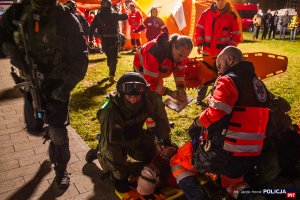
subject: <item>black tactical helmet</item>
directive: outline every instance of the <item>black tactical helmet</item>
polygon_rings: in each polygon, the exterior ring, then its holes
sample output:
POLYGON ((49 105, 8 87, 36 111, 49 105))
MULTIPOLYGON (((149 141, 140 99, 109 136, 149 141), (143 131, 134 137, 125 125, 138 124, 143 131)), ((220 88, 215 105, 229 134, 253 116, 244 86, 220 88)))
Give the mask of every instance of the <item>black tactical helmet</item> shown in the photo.
POLYGON ((70 8, 73 13, 77 12, 76 11, 77 6, 75 2, 76 1, 70 0, 68 0, 66 3, 66 5, 70 8))
POLYGON ((112 2, 111 4, 111 0, 101 0, 101 5, 100 3, 101 7, 102 8, 111 8, 112 2))
POLYGON ((50 7, 54 7, 57 3, 57 0, 31 0, 31 4, 35 10, 39 11, 43 11, 50 7))
POLYGON ((118 93, 128 95, 143 95, 147 92, 149 87, 148 84, 141 74, 134 72, 128 72, 121 76, 117 82, 116 89, 118 93))

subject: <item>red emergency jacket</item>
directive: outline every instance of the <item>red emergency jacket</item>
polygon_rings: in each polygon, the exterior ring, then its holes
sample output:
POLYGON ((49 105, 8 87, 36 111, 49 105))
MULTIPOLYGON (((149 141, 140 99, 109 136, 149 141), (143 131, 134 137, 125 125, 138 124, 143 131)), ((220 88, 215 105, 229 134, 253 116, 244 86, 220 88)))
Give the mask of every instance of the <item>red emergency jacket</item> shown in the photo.
POLYGON ((215 168, 214 172, 220 170, 219 174, 223 174, 232 177, 243 175, 243 169, 239 163, 243 160, 243 164, 247 163, 248 167, 260 155, 263 146, 269 114, 268 102, 269 98, 267 90, 264 84, 255 76, 253 64, 249 62, 242 62, 230 68, 227 73, 218 78, 215 84, 213 94, 210 100, 209 107, 202 112, 196 123, 201 125, 208 129, 208 139, 212 144, 212 151, 219 152, 210 158, 215 168), (219 159, 227 160, 231 165, 226 164, 222 167, 222 163, 213 162, 219 159), (240 166, 234 166, 233 162, 240 166))
POLYGON ((151 16, 152 17, 147 17, 141 25, 136 29, 135 28, 135 32, 138 32, 143 30, 146 29, 146 36, 148 41, 150 41, 156 38, 161 32, 165 32, 168 33, 168 29, 167 28, 163 21, 159 17, 151 16))
POLYGON ((223 10, 218 10, 214 2, 211 7, 203 12, 200 18, 197 23, 195 30, 195 45, 198 46, 200 45, 203 46, 203 55, 216 56, 227 46, 231 45, 232 46, 236 46, 240 43, 241 39, 241 35, 238 23, 237 18, 234 12, 232 11, 229 3, 228 2, 223 10))
POLYGON ((178 63, 173 61, 171 49, 172 45, 168 41, 168 37, 169 37, 167 33, 162 33, 156 39, 149 42, 144 45, 135 55, 133 64, 134 64, 135 71, 141 73, 146 80, 150 86, 150 90, 158 93, 161 95, 165 95, 167 89, 164 85, 163 78, 168 77, 173 73, 176 85, 177 88, 181 88, 185 87, 184 72, 186 61, 178 63))
POLYGON ((142 22, 142 18, 143 19, 141 14, 136 8, 135 12, 130 12, 128 16, 128 22, 131 27, 131 31, 132 31, 138 27, 142 22))

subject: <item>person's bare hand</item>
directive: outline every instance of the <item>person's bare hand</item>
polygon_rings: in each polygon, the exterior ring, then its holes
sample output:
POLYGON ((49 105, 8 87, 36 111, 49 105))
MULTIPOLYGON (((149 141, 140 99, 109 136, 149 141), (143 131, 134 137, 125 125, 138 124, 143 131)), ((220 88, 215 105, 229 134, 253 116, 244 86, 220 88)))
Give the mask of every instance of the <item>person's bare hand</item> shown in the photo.
POLYGON ((200 55, 202 55, 202 46, 200 44, 197 49, 197 53, 200 55))

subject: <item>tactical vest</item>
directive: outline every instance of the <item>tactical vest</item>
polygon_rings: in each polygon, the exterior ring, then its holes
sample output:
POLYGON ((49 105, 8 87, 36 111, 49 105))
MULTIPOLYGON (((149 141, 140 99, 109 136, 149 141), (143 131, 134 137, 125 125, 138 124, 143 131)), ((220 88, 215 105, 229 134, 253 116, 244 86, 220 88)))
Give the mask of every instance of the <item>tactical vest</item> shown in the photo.
POLYGON ((25 55, 25 51, 24 36, 29 55, 34 61, 38 66, 38 70, 44 74, 48 74, 52 72, 54 68, 61 72, 58 74, 63 75, 64 69, 59 69, 63 61, 62 60, 64 52, 63 42, 63 38, 59 32, 58 27, 58 21, 60 17, 63 13, 63 7, 61 6, 54 7, 45 14, 41 14, 36 11, 34 11, 31 5, 26 5, 21 16, 20 21, 23 27, 23 34, 21 31, 20 27, 15 35, 15 39, 20 50, 22 50, 25 55))
MULTIPOLYGON (((131 116, 127 116, 129 115, 123 111, 120 107, 115 101, 111 99, 106 101, 106 102, 97 113, 98 118, 102 113, 105 108, 108 104, 112 104, 112 108, 111 110, 115 115, 119 115, 121 118, 122 122, 119 123, 122 127, 124 134, 124 140, 129 140, 135 138, 137 138, 139 134, 143 134, 143 126, 145 122, 149 115, 147 111, 146 105, 144 105, 140 108, 138 112, 131 116)), ((116 98, 114 97, 109 97, 112 98, 116 98)))

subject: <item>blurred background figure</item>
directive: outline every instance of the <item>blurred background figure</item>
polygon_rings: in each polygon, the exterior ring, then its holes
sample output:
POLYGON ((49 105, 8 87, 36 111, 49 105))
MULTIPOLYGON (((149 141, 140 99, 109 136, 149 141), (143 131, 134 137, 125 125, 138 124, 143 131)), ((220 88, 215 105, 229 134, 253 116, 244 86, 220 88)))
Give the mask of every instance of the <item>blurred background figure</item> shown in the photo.
POLYGON ((85 37, 88 36, 89 30, 89 25, 86 19, 83 15, 84 14, 82 14, 77 11, 77 7, 76 2, 72 0, 68 0, 66 3, 66 4, 70 9, 71 13, 77 18, 82 27, 83 32, 85 37))
POLYGON ((275 40, 276 30, 277 32, 277 26, 279 19, 278 15, 278 11, 275 11, 273 15, 270 20, 270 28, 268 38, 269 40, 271 37, 271 33, 272 35, 272 39, 275 40))
POLYGON ((271 11, 271 9, 268 9, 267 13, 263 15, 263 27, 262 40, 265 39, 266 39, 266 37, 269 31, 270 31, 271 21, 272 16, 271 11))
POLYGON ((296 11, 295 13, 292 17, 289 23, 290 35, 290 41, 295 41, 296 39, 297 30, 299 25, 299 19, 298 14, 296 11))
POLYGON ((284 16, 283 15, 279 23, 280 25, 280 39, 284 40, 285 38, 285 36, 287 28, 290 18, 288 14, 288 10, 286 10, 284 16))
POLYGON ((132 48, 133 46, 132 52, 137 52, 138 48, 142 47, 141 46, 141 33, 135 33, 133 30, 137 29, 142 23, 142 16, 140 12, 135 6, 133 3, 130 3, 129 6, 130 11, 128 17, 128 22, 131 28, 131 33, 130 33, 132 48))
POLYGON ((168 33, 168 30, 162 19, 158 17, 158 11, 157 7, 152 7, 150 11, 151 16, 146 18, 144 21, 137 29, 133 30, 134 33, 137 33, 145 29, 146 29, 146 37, 148 41, 150 41, 156 38, 161 32, 165 32, 168 33))
POLYGON ((253 35, 253 40, 257 40, 258 38, 258 34, 259 36, 260 29, 262 25, 262 14, 263 14, 261 9, 260 8, 255 16, 254 14, 253 21, 254 26, 253 35))
POLYGON ((128 16, 124 13, 116 13, 112 8, 112 4, 110 0, 101 0, 101 9, 99 13, 95 17, 91 24, 90 28, 89 37, 90 44, 88 45, 93 45, 91 41, 92 41, 95 30, 96 30, 102 42, 102 47, 104 52, 107 57, 107 64, 109 68, 109 81, 114 84, 115 80, 114 78, 115 76, 117 63, 118 63, 119 36, 119 26, 118 22, 127 20, 128 16))
MULTIPOLYGON (((89 53, 93 54, 98 53, 102 54, 103 53, 102 51, 102 47, 100 39, 97 32, 94 32, 94 34, 92 40, 89 40, 89 44, 88 47, 89 53)), ((87 21, 89 25, 90 26, 95 16, 95 10, 89 10, 91 11, 87 11, 86 15, 87 21)))

